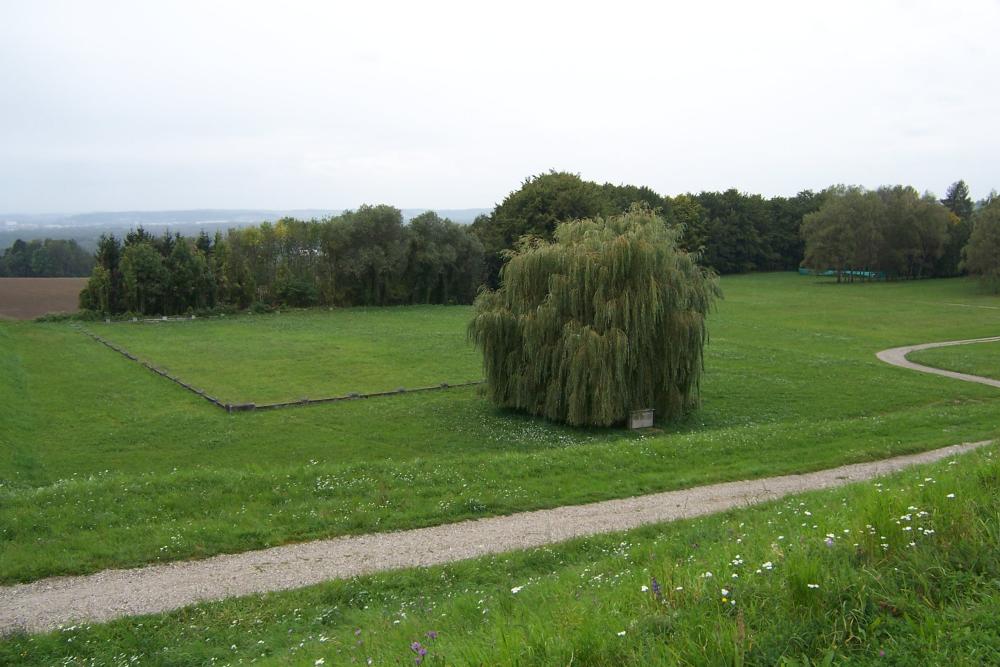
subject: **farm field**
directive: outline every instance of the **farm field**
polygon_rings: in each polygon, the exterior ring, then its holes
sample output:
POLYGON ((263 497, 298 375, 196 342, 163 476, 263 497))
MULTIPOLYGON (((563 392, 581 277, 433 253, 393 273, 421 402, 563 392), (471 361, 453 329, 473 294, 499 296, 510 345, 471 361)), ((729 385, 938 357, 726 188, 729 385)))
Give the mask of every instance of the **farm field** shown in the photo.
POLYGON ((1000 451, 995 447, 844 488, 798 495, 749 509, 448 565, 331 582, 290 592, 245 597, 99 625, 76 625, 44 635, 14 636, 0 642, 0 664, 253 664, 271 665, 412 664, 418 656, 427 664, 609 665, 712 664, 932 664, 983 665, 1000 663, 1000 633, 996 622, 1000 553, 995 548, 1000 529, 1000 451))
MULTIPOLYGON (((572 429, 492 409, 476 387, 231 416, 62 324, 3 323, 0 329, 0 454, 0 581, 9 582, 232 552, 333 535, 398 529, 746 478, 817 469, 997 436, 1000 431, 997 390, 890 367, 874 358, 877 350, 904 344, 995 335, 1000 326, 1000 299, 980 294, 972 281, 958 280, 839 286, 790 273, 723 278, 726 297, 710 320, 702 409, 683 422, 652 432, 572 429), (992 306, 981 310, 953 304, 992 306)), ((336 367, 336 313, 313 313, 150 326, 111 325, 109 337, 154 361, 182 358, 173 332, 210 331, 197 356, 210 358, 236 354, 249 322, 288 327, 301 355, 330 355, 329 368, 336 367)), ((413 309, 393 331, 399 343, 436 337, 456 343, 426 348, 422 355, 453 347, 455 369, 468 367, 471 352, 463 344, 469 308, 453 307, 430 319, 413 309), (441 327, 443 320, 456 328, 450 339, 441 327)), ((257 387, 284 387, 306 371, 299 355, 277 356, 281 368, 257 387)), ((260 335, 253 345, 282 347, 283 334, 260 335)), ((384 377, 400 361, 386 356, 370 377, 384 377)), ((214 380, 221 391, 243 391, 222 374, 214 380)))
POLYGON ((465 327, 470 313, 465 307, 415 306, 391 308, 358 308, 308 311, 162 323, 88 323, 88 329, 165 369, 226 402, 277 402, 345 395, 352 392, 368 393, 480 380, 481 376, 479 357, 465 339, 465 327))
POLYGON ((32 319, 48 313, 69 313, 77 311, 79 294, 86 284, 87 278, 0 278, 0 320, 5 318, 19 320, 32 319))
POLYGON ((934 367, 997 379, 1000 379, 1000 344, 993 342, 971 344, 930 349, 913 352, 907 357, 912 361, 934 367))

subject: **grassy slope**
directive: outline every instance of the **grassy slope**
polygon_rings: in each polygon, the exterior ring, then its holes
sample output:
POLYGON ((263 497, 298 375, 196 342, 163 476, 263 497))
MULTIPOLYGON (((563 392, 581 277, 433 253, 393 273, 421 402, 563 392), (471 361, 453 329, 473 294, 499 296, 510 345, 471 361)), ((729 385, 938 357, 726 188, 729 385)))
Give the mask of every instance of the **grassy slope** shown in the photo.
POLYGON ((805 494, 755 508, 440 567, 410 570, 326 584, 290 592, 199 605, 184 610, 0 642, 0 664, 145 664, 162 665, 258 663, 267 665, 414 664, 413 641, 429 650, 423 664, 543 665, 566 664, 606 665, 941 664, 968 665, 1000 664, 1000 551, 1000 459, 996 448, 841 489, 805 494))
POLYGON ((329 312, 321 310, 158 324, 103 323, 88 325, 90 329, 227 402, 274 402, 343 395, 351 392, 368 393, 481 379, 479 358, 464 337, 470 309, 458 307, 421 306, 417 307, 340 309, 329 312))
POLYGON ((873 352, 892 345, 994 334, 1000 324, 1000 311, 950 307, 941 303, 1000 303, 998 299, 979 296, 968 281, 835 286, 792 275, 761 275, 724 279, 727 297, 713 317, 702 408, 687 422, 658 435, 639 437, 618 431, 577 431, 490 409, 474 388, 265 413, 227 415, 62 325, 3 325, 0 367, 14 369, 0 378, 0 435, 10 444, 0 452, 0 580, 9 581, 242 550, 335 534, 401 528, 526 509, 609 498, 725 480, 819 468, 997 435, 997 391, 895 368, 877 362, 873 352))
POLYGON ((980 343, 929 349, 911 353, 908 357, 911 361, 939 368, 992 378, 1000 380, 1000 343, 980 343))

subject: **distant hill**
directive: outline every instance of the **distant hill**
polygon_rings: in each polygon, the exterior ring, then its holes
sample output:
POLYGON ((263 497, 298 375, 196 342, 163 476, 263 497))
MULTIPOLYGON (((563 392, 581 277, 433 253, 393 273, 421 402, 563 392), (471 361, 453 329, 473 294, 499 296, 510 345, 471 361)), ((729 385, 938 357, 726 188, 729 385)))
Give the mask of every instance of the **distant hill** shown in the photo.
MULTIPOLYGON (((104 233, 122 234, 126 230, 140 225, 152 231, 165 229, 187 235, 197 234, 201 229, 210 234, 230 228, 277 220, 284 217, 303 219, 323 218, 341 213, 343 209, 195 209, 187 210, 94 212, 74 214, 0 214, 0 252, 19 238, 26 240, 49 238, 73 239, 89 250, 96 248, 97 239, 104 233)), ((477 216, 491 209, 401 209, 406 221, 428 210, 435 210, 440 216, 464 224, 471 223, 477 216)))

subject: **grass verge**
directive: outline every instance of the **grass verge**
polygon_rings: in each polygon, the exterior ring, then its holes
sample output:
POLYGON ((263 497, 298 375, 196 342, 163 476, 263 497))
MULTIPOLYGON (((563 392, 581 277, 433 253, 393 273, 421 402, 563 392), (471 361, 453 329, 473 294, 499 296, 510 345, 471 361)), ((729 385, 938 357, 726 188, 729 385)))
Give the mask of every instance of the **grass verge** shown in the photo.
POLYGON ((914 352, 907 355, 911 361, 933 367, 996 379, 1000 379, 1000 342, 988 342, 927 349, 914 352))
POLYGON ((840 489, 803 494, 753 508, 435 568, 410 570, 330 583, 296 591, 204 604, 173 612, 92 626, 78 625, 45 635, 12 637, 0 643, 0 664, 265 664, 298 665, 368 664, 625 665, 674 664, 943 664, 972 665, 1000 663, 1000 511, 1000 459, 993 448, 840 489))

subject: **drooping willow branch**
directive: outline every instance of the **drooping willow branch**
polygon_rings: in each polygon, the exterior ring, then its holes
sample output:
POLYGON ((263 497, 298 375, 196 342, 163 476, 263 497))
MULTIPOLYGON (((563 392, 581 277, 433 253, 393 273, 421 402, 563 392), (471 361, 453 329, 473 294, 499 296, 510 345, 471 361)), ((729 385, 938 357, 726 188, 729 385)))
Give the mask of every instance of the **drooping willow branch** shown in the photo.
POLYGON ((469 326, 469 337, 482 352, 488 393, 493 403, 576 425, 610 425, 624 421, 631 410, 653 407, 662 419, 673 419, 698 405, 703 349, 707 339, 705 319, 715 299, 721 296, 716 275, 697 264, 697 257, 678 248, 679 229, 669 227, 649 209, 635 207, 623 215, 562 223, 550 243, 527 238, 510 255, 497 290, 483 290, 475 301, 475 315, 469 326))

